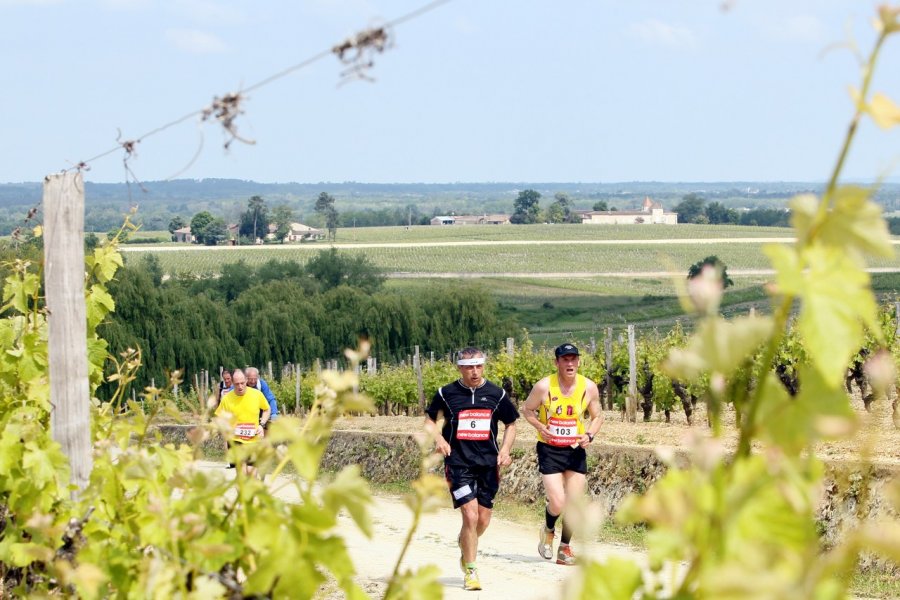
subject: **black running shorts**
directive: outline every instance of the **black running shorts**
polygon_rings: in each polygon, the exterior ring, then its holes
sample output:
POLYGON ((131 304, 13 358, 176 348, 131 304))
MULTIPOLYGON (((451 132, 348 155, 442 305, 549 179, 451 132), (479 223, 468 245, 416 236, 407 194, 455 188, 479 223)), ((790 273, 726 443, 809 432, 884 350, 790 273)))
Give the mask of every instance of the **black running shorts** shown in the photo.
POLYGON ((498 466, 478 466, 470 467, 445 465, 445 475, 449 488, 454 508, 458 508, 476 498, 478 504, 489 509, 493 508, 493 500, 499 488, 500 478, 498 466))
POLYGON ((536 446, 538 463, 540 473, 546 475, 571 471, 584 474, 587 472, 586 450, 582 447, 572 448, 568 446, 562 447, 553 446, 539 441, 536 446))

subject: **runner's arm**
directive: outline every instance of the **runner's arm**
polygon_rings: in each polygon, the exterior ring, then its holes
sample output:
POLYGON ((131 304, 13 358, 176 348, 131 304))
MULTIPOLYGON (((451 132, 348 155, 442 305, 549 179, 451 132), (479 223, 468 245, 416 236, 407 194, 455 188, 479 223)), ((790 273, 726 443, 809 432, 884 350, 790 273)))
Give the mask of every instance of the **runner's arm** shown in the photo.
POLYGON ((545 398, 549 392, 549 378, 543 378, 535 384, 528 396, 523 406, 523 415, 526 421, 535 428, 544 439, 548 439, 551 437, 550 432, 546 425, 541 423, 537 416, 537 412, 545 398))
POLYGON ((584 447, 592 443, 594 437, 598 434, 604 419, 600 406, 599 397, 599 390, 596 384, 592 381, 588 380, 586 392, 587 404, 588 412, 591 418, 580 441, 580 446, 584 447))
POLYGON ((444 438, 441 432, 441 428, 437 424, 435 420, 428 415, 425 415, 425 429, 431 436, 435 442, 436 451, 446 457, 450 455, 451 451, 450 445, 444 438))
POLYGON ((516 422, 514 421, 505 425, 503 441, 498 453, 498 466, 507 466, 511 464, 512 460, 510 454, 516 435, 516 422))
POLYGON ((264 409, 261 414, 258 426, 258 435, 264 437, 265 430, 264 428, 265 424, 269 421, 271 414, 271 409, 264 409))

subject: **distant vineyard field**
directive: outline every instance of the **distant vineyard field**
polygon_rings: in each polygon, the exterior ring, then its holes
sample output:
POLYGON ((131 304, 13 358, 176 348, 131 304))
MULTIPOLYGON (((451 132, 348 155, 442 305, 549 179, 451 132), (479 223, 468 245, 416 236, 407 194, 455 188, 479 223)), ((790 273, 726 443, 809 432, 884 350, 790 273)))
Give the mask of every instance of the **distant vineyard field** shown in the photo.
MULTIPOLYGON (((730 271, 767 269, 770 265, 762 250, 764 243, 736 239, 728 242, 705 243, 701 239, 694 244, 680 240, 669 243, 623 242, 607 245, 580 243, 544 245, 528 241, 500 244, 487 242, 463 246, 433 246, 411 243, 396 247, 344 247, 339 250, 352 254, 363 253, 374 265, 392 274, 535 274, 553 274, 560 276, 579 273, 612 274, 686 272, 689 266, 706 256, 717 255, 728 267, 730 271)), ((243 261, 249 265, 260 265, 272 259, 294 261, 304 265, 317 250, 302 246, 206 248, 194 246, 189 249, 163 248, 128 248, 126 256, 136 259, 141 253, 152 252, 157 256, 164 271, 169 274, 215 275, 225 264, 243 261)), ((870 266, 877 268, 900 268, 900 262, 895 258, 871 261, 870 266)), ((329 247, 322 245, 315 248, 322 249, 329 247)))

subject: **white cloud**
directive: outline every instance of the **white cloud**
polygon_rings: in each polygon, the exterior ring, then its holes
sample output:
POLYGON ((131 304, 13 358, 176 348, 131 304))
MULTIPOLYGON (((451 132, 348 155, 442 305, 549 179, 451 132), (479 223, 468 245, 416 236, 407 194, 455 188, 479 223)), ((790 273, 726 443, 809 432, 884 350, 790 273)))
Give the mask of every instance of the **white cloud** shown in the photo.
POLYGON ((632 25, 628 31, 630 35, 646 43, 678 48, 694 48, 698 46, 698 41, 693 31, 685 27, 673 25, 656 20, 648 20, 632 25))
POLYGON ((216 36, 202 31, 189 29, 168 29, 165 33, 166 39, 176 47, 187 52, 201 54, 219 53, 226 51, 226 46, 224 42, 216 36))
POLYGON ((807 42, 821 43, 827 40, 828 30, 820 19, 811 15, 796 15, 767 24, 766 33, 773 38, 784 41, 807 42))

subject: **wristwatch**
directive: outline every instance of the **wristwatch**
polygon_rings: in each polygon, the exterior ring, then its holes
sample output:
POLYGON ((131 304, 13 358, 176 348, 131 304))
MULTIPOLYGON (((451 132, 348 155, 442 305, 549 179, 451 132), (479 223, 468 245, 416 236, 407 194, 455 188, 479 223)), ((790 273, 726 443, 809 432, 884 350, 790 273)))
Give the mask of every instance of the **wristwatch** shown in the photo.
POLYGON ((594 436, 595 435, 590 432, 586 432, 586 434, 588 437, 590 442, 593 442, 594 436))

